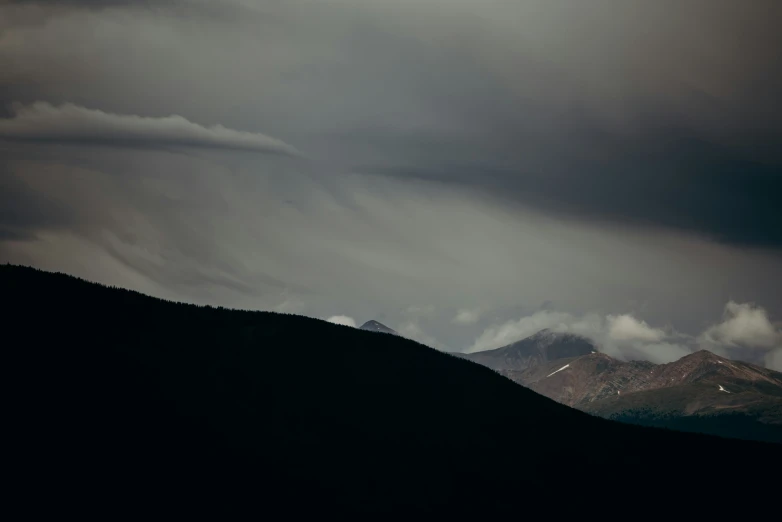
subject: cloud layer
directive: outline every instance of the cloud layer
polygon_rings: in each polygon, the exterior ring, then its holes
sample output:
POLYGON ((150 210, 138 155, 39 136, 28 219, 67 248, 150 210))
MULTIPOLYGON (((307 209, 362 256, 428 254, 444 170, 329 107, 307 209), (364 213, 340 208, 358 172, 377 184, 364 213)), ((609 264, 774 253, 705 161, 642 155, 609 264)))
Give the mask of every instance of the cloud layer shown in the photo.
POLYGON ((610 315, 605 316, 595 313, 591 313, 578 316, 568 313, 547 310, 543 310, 520 319, 489 327, 479 336, 469 350, 471 352, 497 348, 525 338, 546 328, 556 332, 580 335, 593 341, 604 353, 624 360, 633 359, 649 360, 656 363, 666 363, 676 360, 692 350, 680 342, 682 337, 674 332, 667 333, 662 329, 652 327, 630 314, 610 315))
MULTIPOLYGON (((253 128, 260 122, 299 146, 351 171, 403 179, 421 178, 571 219, 691 232, 726 244, 782 250, 782 208, 772 195, 782 192, 782 100, 782 35, 774 22, 782 17, 782 5, 776 0, 759 0, 741 5, 733 0, 600 0, 594 5, 576 3, 419 0, 388 3, 347 0, 332 2, 251 0, 135 2, 120 0, 16 2, 3 8, 0 47, 0 106, 15 100, 71 102, 120 114, 180 114, 198 121, 220 122, 232 129, 253 128)), ((236 136, 217 140, 222 146, 247 145, 236 136)))
POLYGON ((736 358, 758 361, 762 359, 769 368, 782 371, 782 323, 775 323, 771 321, 766 310, 761 307, 751 303, 737 303, 730 300, 725 307, 722 321, 708 328, 698 336, 697 343, 703 348, 736 358))
POLYGON ((182 146, 240 150, 296 156, 300 154, 296 149, 280 140, 261 134, 233 130, 220 125, 205 127, 191 122, 180 116, 174 115, 163 117, 146 117, 108 113, 67 103, 57 107, 45 102, 37 102, 30 105, 13 104, 11 108, 12 118, 0 119, 0 138, 22 140, 108 144, 116 146, 136 146, 151 147, 182 146))
POLYGON ((653 327, 632 314, 604 315, 593 313, 576 316, 572 314, 547 310, 542 310, 525 317, 487 328, 475 341, 468 351, 473 352, 497 348, 525 338, 543 329, 584 336, 597 344, 604 353, 626 360, 633 359, 647 360, 657 363, 672 362, 687 354, 699 349, 705 349, 733 358, 745 360, 779 370, 782 350, 782 325, 775 325, 770 321, 766 310, 750 303, 738 303, 731 301, 726 304, 722 321, 709 327, 697 336, 690 336, 669 328, 653 327))
POLYGON ((699 341, 704 345, 721 345, 735 347, 745 346, 769 349, 782 346, 782 328, 771 323, 767 313, 764 309, 749 303, 738 303, 731 301, 725 305, 723 321, 709 328, 700 336, 699 341))

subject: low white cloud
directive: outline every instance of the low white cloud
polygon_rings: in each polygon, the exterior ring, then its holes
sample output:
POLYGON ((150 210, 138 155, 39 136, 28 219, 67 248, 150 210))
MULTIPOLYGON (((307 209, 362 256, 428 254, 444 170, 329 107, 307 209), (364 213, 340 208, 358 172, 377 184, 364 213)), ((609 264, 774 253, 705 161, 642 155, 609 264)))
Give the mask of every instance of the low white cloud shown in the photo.
POLYGON ((477 323, 481 316, 481 309, 460 309, 452 321, 454 324, 469 325, 477 323))
POLYGON ((782 329, 771 322, 765 309, 749 303, 737 303, 731 300, 725 307, 723 321, 712 326, 702 333, 698 340, 706 347, 713 345, 719 345, 731 347, 743 346, 752 348, 769 349, 782 346, 782 329))
POLYGON ((771 369, 778 369, 782 368, 780 353, 782 349, 782 325, 776 324, 771 321, 765 308, 749 303, 739 303, 730 300, 725 306, 722 321, 708 328, 698 336, 697 341, 700 348, 709 350, 725 357, 742 359, 753 363, 764 364, 771 369))
MULTIPOLYGON (((467 351, 474 352, 497 348, 525 338, 547 328, 562 332, 569 332, 579 319, 570 314, 556 311, 543 310, 515 321, 509 321, 503 324, 490 326, 481 334, 467 351)), ((581 322, 580 330, 589 330, 594 326, 581 322)))
POLYGON ((12 118, 0 119, 0 138, 22 140, 99 143, 109 143, 116 145, 155 147, 177 145, 182 146, 229 149, 296 156, 301 155, 295 148, 278 139, 261 134, 235 130, 219 125, 205 127, 192 122, 179 115, 159 117, 147 117, 109 113, 68 103, 57 106, 44 102, 37 102, 30 105, 15 104, 11 106, 12 118))
POLYGON ((591 340, 603 353, 625 360, 639 359, 659 363, 664 363, 676 360, 693 351, 690 347, 680 342, 682 335, 675 332, 668 333, 660 328, 655 328, 629 314, 603 316, 596 314, 586 314, 578 316, 563 312, 544 310, 523 318, 487 328, 478 338, 468 351, 472 352, 497 348, 525 338, 544 329, 549 329, 556 332, 579 335, 591 340))
POLYGON ((334 315, 336 316, 329 317, 326 321, 334 324, 352 327, 355 328, 357 325, 356 321, 351 317, 344 315, 334 315))
POLYGON ((635 341, 658 342, 666 337, 666 332, 661 329, 650 327, 645 321, 637 319, 631 315, 626 314, 616 316, 612 315, 607 316, 608 330, 608 336, 612 339, 618 341, 635 341))
POLYGON ((771 351, 765 355, 765 359, 766 367, 774 370, 782 372, 782 348, 771 351))
POLYGON ((631 314, 606 315, 586 314, 579 316, 556 311, 544 310, 520 319, 489 327, 477 338, 468 352, 472 352, 498 348, 530 336, 543 329, 580 335, 591 340, 606 354, 625 360, 639 359, 659 363, 671 362, 699 349, 705 349, 724 356, 761 364, 773 369, 782 369, 782 326, 772 322, 763 308, 752 304, 731 301, 726 304, 722 321, 708 328, 695 338, 668 328, 655 327, 631 314))

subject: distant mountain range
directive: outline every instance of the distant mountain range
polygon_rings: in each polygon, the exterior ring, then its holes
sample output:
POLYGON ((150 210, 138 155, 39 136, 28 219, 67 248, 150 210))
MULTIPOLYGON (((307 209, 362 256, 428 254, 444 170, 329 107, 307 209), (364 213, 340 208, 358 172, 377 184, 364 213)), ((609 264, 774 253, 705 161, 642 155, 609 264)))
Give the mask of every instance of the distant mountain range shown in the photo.
MULTIPOLYGON (((743 507, 759 498, 772 502, 777 482, 762 479, 782 466, 782 446, 627 425, 598 418, 546 398, 464 358, 453 357, 404 338, 340 326, 300 316, 181 304, 29 268, 0 265, 3 338, 4 421, 6 496, 32 514, 44 505, 100 513, 100 519, 117 518, 131 508, 148 513, 203 514, 207 499, 216 503, 222 519, 230 508, 254 518, 278 513, 305 518, 347 513, 375 519, 425 514, 437 517, 487 519, 516 517, 532 509, 556 510, 552 516, 582 518, 598 508, 608 520, 660 505, 658 492, 686 492, 698 511, 698 518, 720 518, 726 504, 713 500, 716 491, 743 507), (663 478, 654 471, 668 462, 663 478)), ((777 377, 750 372, 744 379, 761 392, 777 377)), ((737 365, 736 379, 718 382, 737 396, 743 366, 737 365)), ((548 344, 545 357, 570 353, 548 344)), ((573 358, 541 362, 537 368, 563 360, 580 369, 573 358)), ((562 370, 553 377, 576 378, 562 370)))
POLYGON ((501 348, 484 352, 457 355, 489 367, 512 380, 561 403, 606 418, 639 424, 758 440, 782 442, 782 373, 740 361, 733 361, 703 350, 684 357, 672 363, 656 365, 645 361, 623 362, 598 352, 596 346, 585 338, 545 330, 523 340, 501 348))

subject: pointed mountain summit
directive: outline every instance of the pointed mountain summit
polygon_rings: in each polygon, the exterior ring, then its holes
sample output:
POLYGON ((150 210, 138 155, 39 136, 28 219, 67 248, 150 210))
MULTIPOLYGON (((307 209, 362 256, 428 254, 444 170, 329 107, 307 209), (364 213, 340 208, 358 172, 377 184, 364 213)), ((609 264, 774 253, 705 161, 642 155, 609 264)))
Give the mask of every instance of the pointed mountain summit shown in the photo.
POLYGON ((360 328, 362 330, 398 335, 396 331, 385 325, 375 320, 371 320, 364 323, 360 328))
POLYGON ((554 332, 548 329, 544 329, 529 337, 497 349, 465 354, 454 354, 496 370, 512 370, 519 371, 542 365, 550 361, 578 357, 588 355, 599 351, 594 343, 586 338, 572 334, 554 332))

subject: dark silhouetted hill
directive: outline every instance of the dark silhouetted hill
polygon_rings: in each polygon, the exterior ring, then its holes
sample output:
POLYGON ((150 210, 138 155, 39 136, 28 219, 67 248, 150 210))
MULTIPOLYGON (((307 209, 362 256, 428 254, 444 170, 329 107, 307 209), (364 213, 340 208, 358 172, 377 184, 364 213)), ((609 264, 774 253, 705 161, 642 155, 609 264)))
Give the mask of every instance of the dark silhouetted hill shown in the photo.
MULTIPOLYGON (((333 516, 338 511, 414 517, 427 513, 441 517, 514 515, 540 510, 605 518, 627 516, 624 505, 643 506, 647 515, 665 492, 686 492, 686 498, 700 498, 697 492, 714 491, 713 477, 739 476, 718 497, 763 499, 763 478, 779 468, 779 447, 627 425, 590 416, 527 390, 489 369, 399 337, 351 329, 304 317, 178 304, 53 273, 0 265, 4 383, 6 387, 3 430, 6 435, 4 470, 15 490, 5 489, 6 496, 22 501, 28 516, 45 508, 58 513, 97 513, 104 521, 138 510, 148 517, 205 514, 208 505, 223 519, 238 508, 251 517, 333 516)), ((698 514, 725 512, 722 503, 697 502, 698 514)), ((680 494, 670 502, 686 502, 680 494)))

